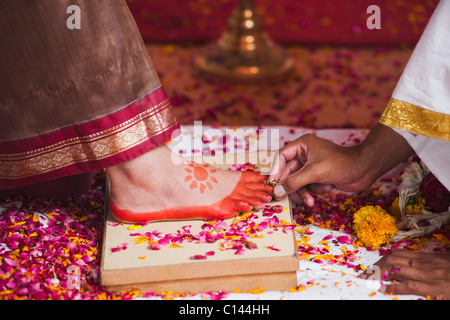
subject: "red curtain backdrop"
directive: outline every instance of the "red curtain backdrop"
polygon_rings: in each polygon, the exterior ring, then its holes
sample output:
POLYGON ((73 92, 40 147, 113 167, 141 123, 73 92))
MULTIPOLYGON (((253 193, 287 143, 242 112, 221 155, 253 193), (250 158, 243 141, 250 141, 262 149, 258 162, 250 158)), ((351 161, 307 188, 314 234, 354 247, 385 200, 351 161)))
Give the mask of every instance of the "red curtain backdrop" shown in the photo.
MULTIPOLYGON (((416 43, 428 21, 439 0, 283 0, 254 0, 258 13, 263 17, 267 31, 275 40, 284 43, 311 44, 337 44, 398 45, 412 45, 416 43), (381 13, 381 29, 367 29, 366 22, 370 15, 366 12, 369 5, 376 5, 380 7, 381 13)), ((215 39, 223 32, 230 15, 238 0, 127 0, 144 39, 149 42, 181 42, 204 41, 215 39)))

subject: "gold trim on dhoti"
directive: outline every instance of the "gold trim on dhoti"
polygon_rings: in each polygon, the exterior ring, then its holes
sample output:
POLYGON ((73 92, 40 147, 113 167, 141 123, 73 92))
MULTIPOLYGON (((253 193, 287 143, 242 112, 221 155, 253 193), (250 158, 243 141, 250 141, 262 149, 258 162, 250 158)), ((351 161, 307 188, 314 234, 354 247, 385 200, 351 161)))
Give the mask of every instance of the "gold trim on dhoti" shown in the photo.
POLYGON ((391 98, 379 122, 385 125, 396 128, 405 130, 414 134, 418 134, 437 139, 446 141, 450 141, 450 115, 426 109, 416 105, 403 101, 391 98))

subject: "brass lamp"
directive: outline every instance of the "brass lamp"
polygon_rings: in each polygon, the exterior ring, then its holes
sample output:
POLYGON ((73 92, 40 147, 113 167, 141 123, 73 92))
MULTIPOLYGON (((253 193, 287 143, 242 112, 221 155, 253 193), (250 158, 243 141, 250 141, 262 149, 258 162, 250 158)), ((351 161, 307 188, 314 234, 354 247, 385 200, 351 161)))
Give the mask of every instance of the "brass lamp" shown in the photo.
POLYGON ((283 48, 270 39, 264 30, 260 16, 256 12, 253 0, 240 0, 230 19, 226 30, 219 40, 206 46, 194 59, 194 64, 197 69, 204 73, 224 79, 235 81, 269 80, 279 80, 292 70, 294 65, 292 61, 283 48))

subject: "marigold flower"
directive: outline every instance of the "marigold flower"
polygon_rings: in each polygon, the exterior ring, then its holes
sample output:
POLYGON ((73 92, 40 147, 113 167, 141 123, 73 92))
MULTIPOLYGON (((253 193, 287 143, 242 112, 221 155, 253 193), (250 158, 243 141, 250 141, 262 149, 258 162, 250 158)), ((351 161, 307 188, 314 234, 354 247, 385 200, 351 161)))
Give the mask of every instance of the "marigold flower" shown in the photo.
POLYGON ((354 224, 353 228, 357 237, 362 243, 366 247, 374 249, 378 249, 383 245, 389 243, 391 239, 397 231, 397 228, 395 223, 395 219, 379 206, 364 206, 355 213, 354 218, 354 224))

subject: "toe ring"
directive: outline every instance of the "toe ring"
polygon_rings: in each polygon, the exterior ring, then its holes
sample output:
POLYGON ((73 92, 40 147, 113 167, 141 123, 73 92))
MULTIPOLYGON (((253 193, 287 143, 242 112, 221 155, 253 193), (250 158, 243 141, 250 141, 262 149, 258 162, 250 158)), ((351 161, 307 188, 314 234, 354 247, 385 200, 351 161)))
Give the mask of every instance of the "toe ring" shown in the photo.
POLYGON ((276 187, 277 183, 277 180, 273 179, 269 179, 271 180, 264 180, 263 182, 265 186, 269 186, 276 187))

